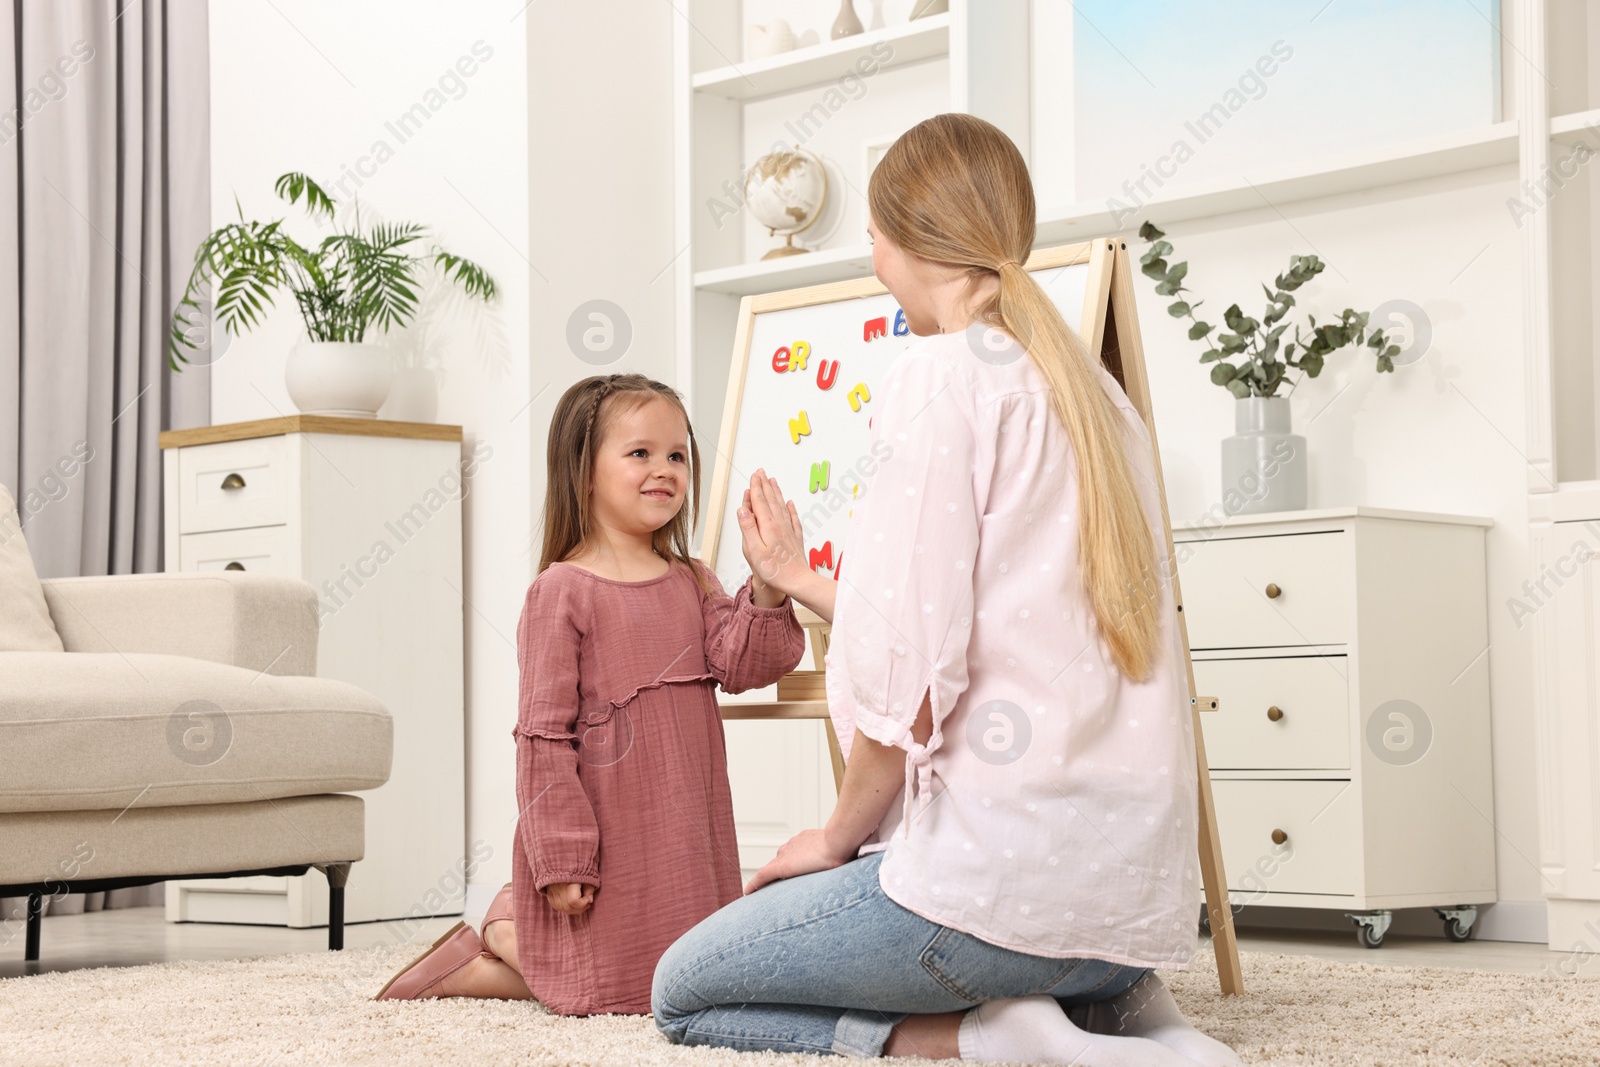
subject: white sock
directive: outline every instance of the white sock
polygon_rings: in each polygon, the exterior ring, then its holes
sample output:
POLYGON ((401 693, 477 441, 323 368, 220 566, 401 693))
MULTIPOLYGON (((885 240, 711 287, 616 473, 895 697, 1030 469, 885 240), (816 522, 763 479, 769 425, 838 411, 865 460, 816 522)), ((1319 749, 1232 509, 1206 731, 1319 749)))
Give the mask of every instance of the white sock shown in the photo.
POLYGON ((988 1001, 966 1012, 958 1028, 958 1046, 961 1059, 1034 1063, 1068 1064, 1080 1067, 1192 1067, 1192 1063, 1161 1043, 1139 1037, 1105 1036, 1084 1032, 1071 1022, 1053 997, 1043 995, 988 1001))
POLYGON ((1200 1067, 1238 1067, 1242 1062, 1239 1056, 1227 1045, 1199 1031, 1185 1019, 1170 992, 1155 972, 1151 970, 1133 987, 1113 998, 1072 1010, 1071 1015, 1084 1029, 1096 1034, 1138 1037, 1154 1041, 1173 1050, 1200 1067))

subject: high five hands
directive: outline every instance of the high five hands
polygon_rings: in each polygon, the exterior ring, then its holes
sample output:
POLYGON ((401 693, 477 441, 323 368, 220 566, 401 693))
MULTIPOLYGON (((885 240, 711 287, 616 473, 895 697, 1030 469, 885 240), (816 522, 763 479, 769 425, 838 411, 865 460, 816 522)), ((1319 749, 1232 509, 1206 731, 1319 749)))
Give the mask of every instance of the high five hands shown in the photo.
POLYGON ((741 531, 743 552, 754 577, 753 589, 759 600, 766 600, 765 606, 776 606, 785 594, 792 595, 810 571, 805 552, 803 530, 794 504, 784 499, 775 480, 759 468, 751 477, 750 487, 745 490, 737 516, 741 531))

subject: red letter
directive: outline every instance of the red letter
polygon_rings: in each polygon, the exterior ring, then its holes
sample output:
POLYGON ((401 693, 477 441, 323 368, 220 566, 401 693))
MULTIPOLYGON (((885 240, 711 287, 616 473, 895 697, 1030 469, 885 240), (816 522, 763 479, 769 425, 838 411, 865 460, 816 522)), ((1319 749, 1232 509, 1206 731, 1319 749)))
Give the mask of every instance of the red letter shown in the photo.
POLYGON ((774 371, 779 372, 784 372, 788 370, 789 365, 790 351, 788 347, 784 346, 777 349, 774 353, 772 359, 772 366, 774 371))
POLYGON ((885 317, 880 317, 866 322, 864 326, 864 341, 870 341, 876 338, 886 336, 887 332, 887 321, 885 317))
POLYGON ((837 374, 839 364, 838 360, 831 361, 831 370, 829 366, 829 360, 819 360, 817 379, 819 389, 825 390, 831 388, 837 374))

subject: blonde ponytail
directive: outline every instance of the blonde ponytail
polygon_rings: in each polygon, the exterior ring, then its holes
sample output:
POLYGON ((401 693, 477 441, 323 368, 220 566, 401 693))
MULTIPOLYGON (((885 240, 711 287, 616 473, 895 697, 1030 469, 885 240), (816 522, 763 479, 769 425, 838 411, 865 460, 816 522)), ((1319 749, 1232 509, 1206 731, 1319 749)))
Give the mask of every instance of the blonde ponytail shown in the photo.
POLYGON ((869 181, 868 199, 874 222, 901 249, 928 260, 965 269, 972 277, 998 272, 998 292, 977 311, 977 320, 1003 331, 1021 343, 1052 389, 1052 403, 1076 459, 1079 513, 1079 567, 1098 628, 1114 663, 1130 680, 1145 681, 1159 656, 1161 625, 1155 537, 1144 511, 1125 448, 1123 415, 1100 383, 1093 356, 1022 262, 1030 252, 1037 228, 1032 182, 1017 147, 996 126, 969 114, 947 113, 928 119, 906 133, 887 151, 869 181))

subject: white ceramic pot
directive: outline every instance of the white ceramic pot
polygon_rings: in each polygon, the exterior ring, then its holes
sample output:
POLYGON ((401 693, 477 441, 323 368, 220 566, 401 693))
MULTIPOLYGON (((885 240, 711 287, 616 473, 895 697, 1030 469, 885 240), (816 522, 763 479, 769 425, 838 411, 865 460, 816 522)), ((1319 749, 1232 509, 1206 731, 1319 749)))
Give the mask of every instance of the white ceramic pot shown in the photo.
POLYGON ((375 344, 339 342, 304 342, 291 349, 286 366, 285 378, 288 394, 302 413, 374 419, 389 394, 393 375, 393 356, 388 348, 375 344))

